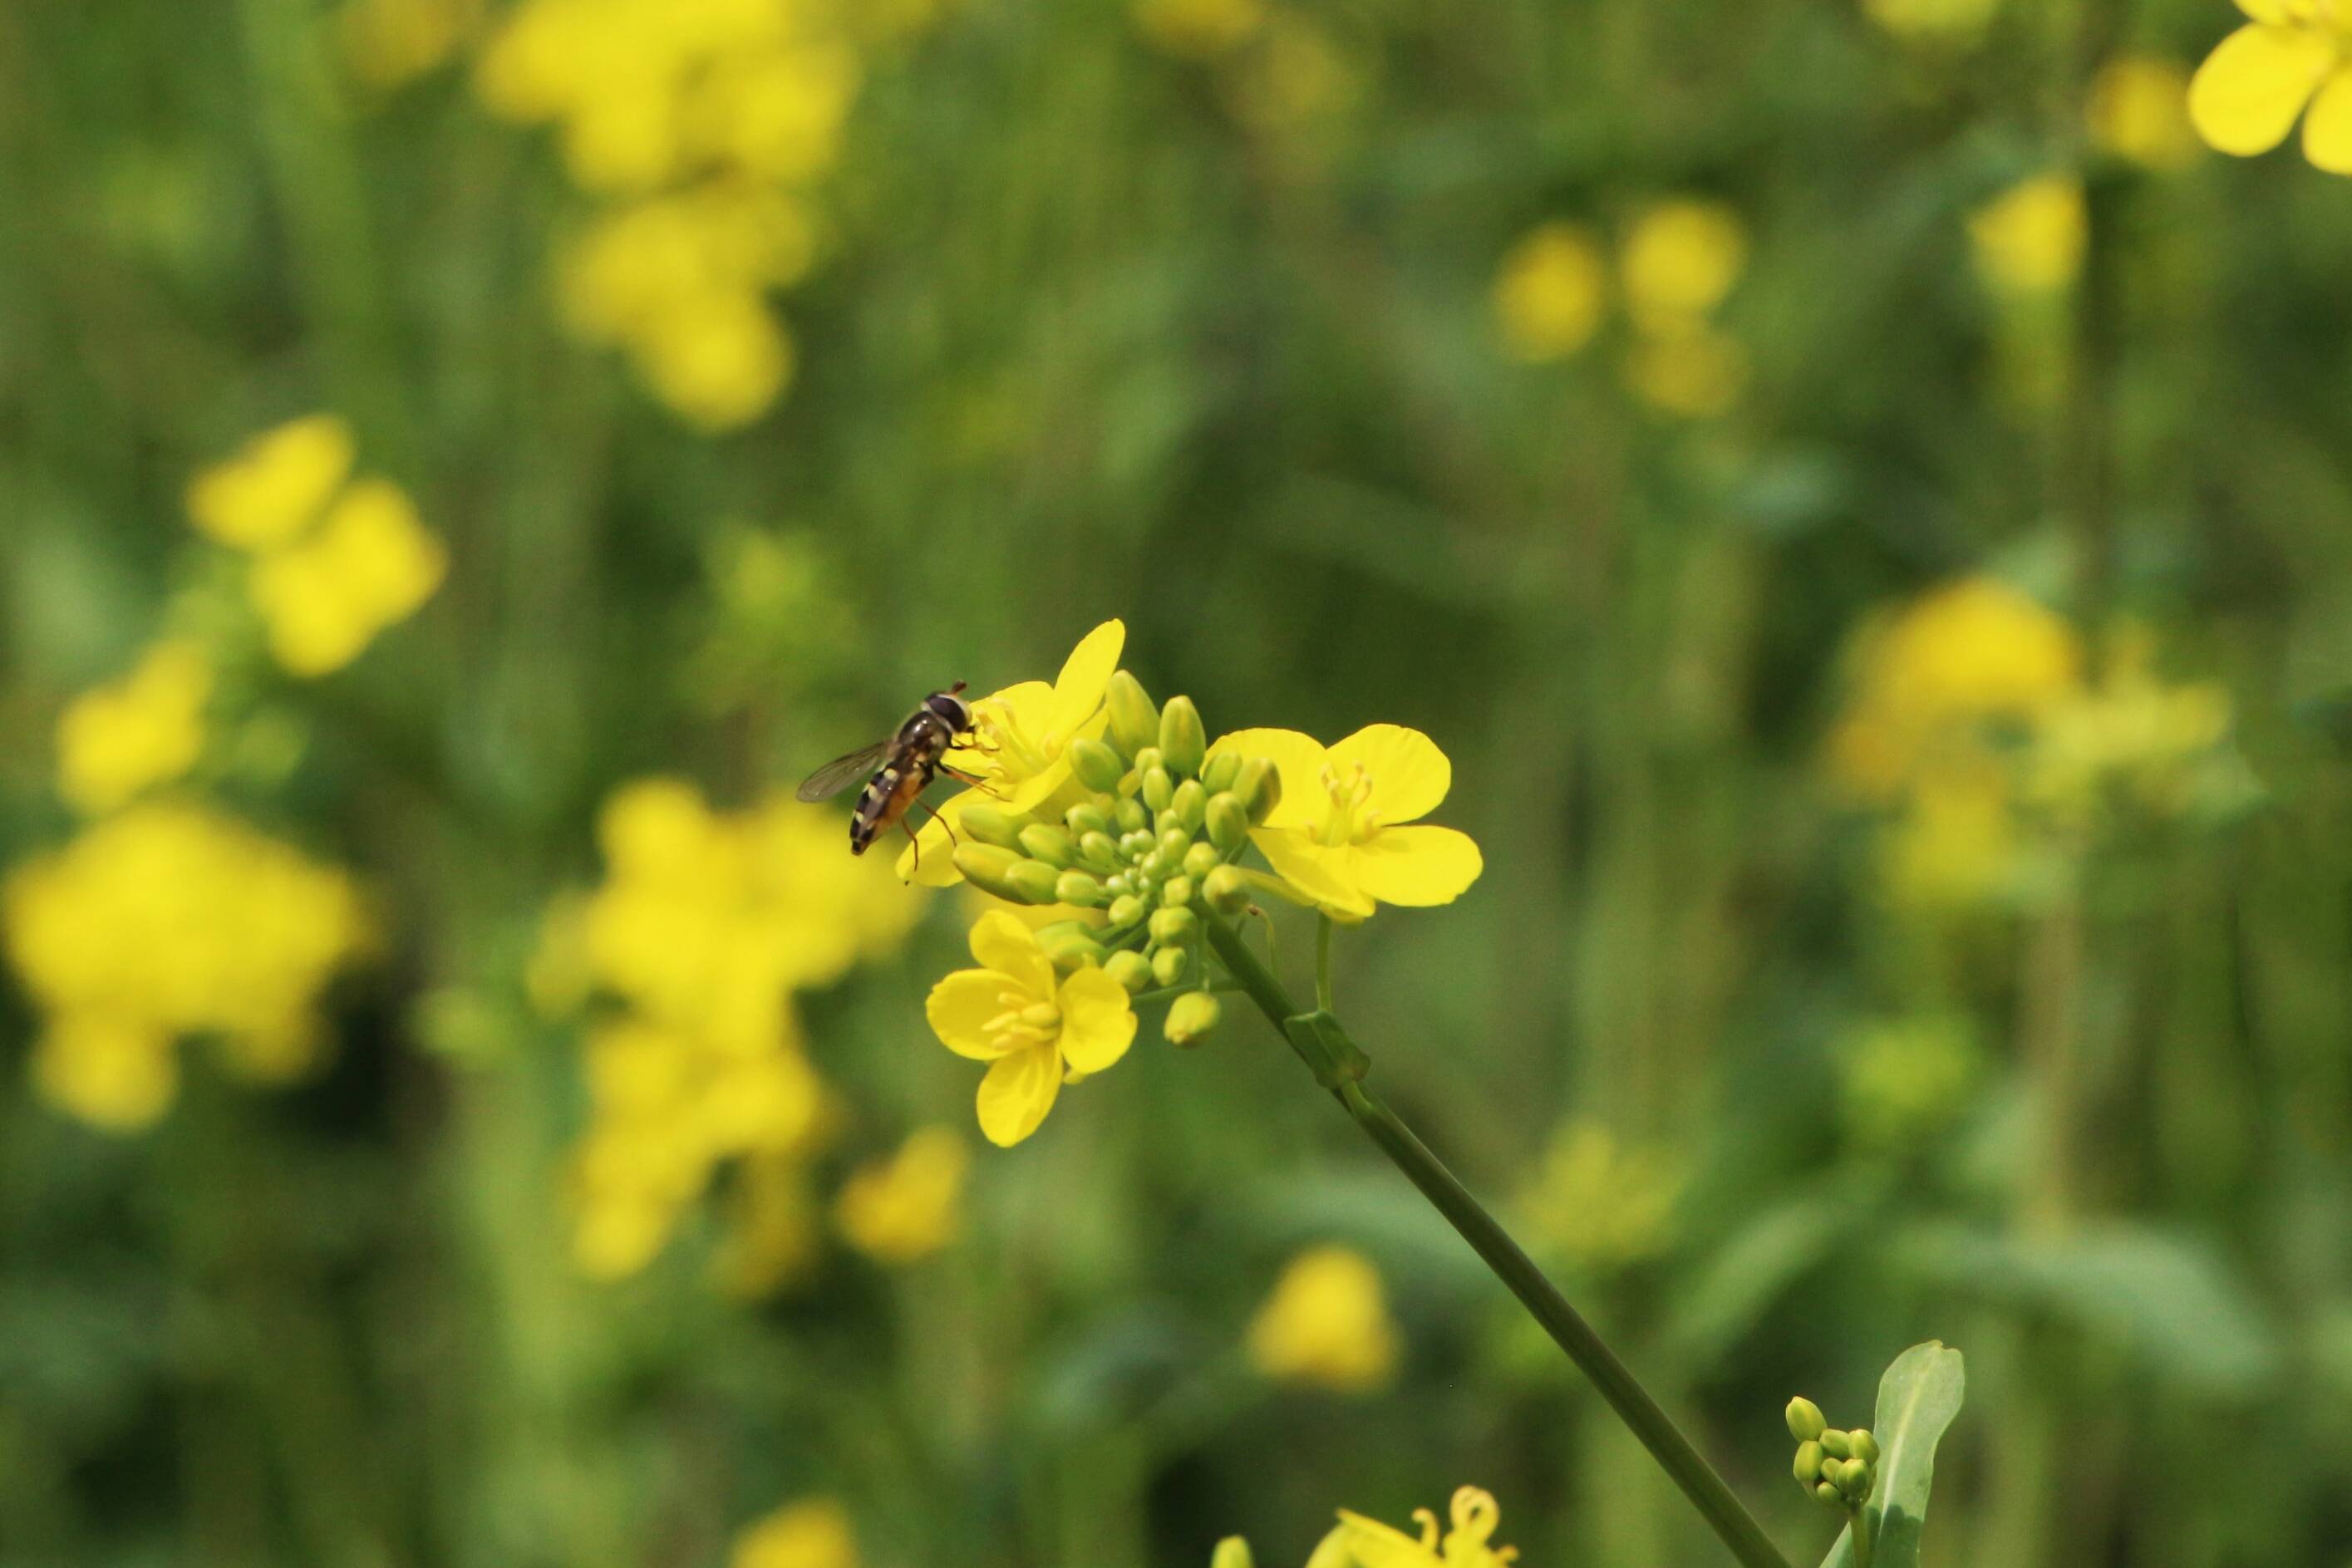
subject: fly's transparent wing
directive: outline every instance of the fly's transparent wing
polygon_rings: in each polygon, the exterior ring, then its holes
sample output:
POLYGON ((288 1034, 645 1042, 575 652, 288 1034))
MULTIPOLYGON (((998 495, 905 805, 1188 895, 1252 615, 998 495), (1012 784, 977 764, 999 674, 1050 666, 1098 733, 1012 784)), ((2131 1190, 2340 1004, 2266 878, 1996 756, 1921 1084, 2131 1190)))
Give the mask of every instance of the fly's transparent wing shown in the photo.
POLYGON ((815 771, 797 789, 797 798, 803 802, 815 802, 828 799, 864 780, 878 768, 889 749, 889 741, 878 742, 840 758, 815 771))

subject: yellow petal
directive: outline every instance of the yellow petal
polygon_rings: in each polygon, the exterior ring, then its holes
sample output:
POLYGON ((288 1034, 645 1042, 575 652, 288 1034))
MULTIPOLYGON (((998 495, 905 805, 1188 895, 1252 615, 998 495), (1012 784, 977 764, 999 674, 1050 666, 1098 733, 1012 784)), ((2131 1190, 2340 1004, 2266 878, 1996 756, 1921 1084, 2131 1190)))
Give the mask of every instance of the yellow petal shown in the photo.
POLYGON ((1056 1049, 1049 1044, 1034 1047, 1000 1060, 992 1066, 980 1086, 977 1098, 978 1120, 985 1136, 1002 1148, 1014 1145, 1034 1133, 1053 1106, 1061 1084, 1060 1064, 1056 1049))
POLYGON ((2286 21, 2286 7, 2284 0, 2237 0, 2238 7, 2254 22, 2267 24, 2278 24, 2286 21))
POLYGON ((2327 78, 2313 101, 2304 126, 2304 148, 2310 162, 2322 171, 2340 174, 2352 173, 2352 68, 2339 66, 2327 78))
POLYGON ((1476 879, 1484 866, 1478 846, 1465 833, 1441 827, 1410 826, 1383 830, 1352 849, 1348 878, 1376 900, 1402 906, 1430 906, 1452 902, 1476 879))
POLYGON ((933 986, 926 1003, 926 1016, 936 1035, 951 1051, 972 1060, 993 1061, 1006 1053, 988 1034, 984 1026, 1008 1010, 1003 996, 1010 988, 1006 977, 991 969, 964 969, 949 974, 933 986))
POLYGON ((1055 682, 1049 727, 1067 735, 1087 720, 1101 705, 1108 680, 1115 672, 1124 646, 1124 622, 1116 619, 1102 623, 1083 638, 1066 660, 1055 682))
POLYGON ((1231 752, 1245 758, 1259 757, 1271 760, 1282 779, 1282 798, 1263 825, 1274 828, 1304 828, 1320 825, 1328 809, 1328 792, 1321 779, 1328 755, 1324 747, 1305 734, 1280 728, 1254 728, 1232 732, 1219 737, 1209 749, 1210 757, 1231 752))
POLYGON ((1349 1556, 1342 1561, 1351 1561, 1361 1568, 1444 1568, 1437 1553, 1427 1545, 1385 1524, 1345 1510, 1339 1510, 1340 1527, 1334 1534, 1343 1539, 1349 1556))
POLYGON ((1126 1054, 1138 1025, 1125 987, 1101 968, 1088 967, 1078 970, 1063 982, 1058 1000, 1063 1017, 1060 1049, 1069 1067, 1087 1075, 1106 1070, 1126 1054))
POLYGON ((2263 152, 2281 143, 2337 56, 2329 38, 2309 28, 2254 24, 2240 28, 2213 50, 2192 78, 2189 110, 2199 133, 2218 151, 2241 156, 2263 152))
POLYGON ((1423 733, 1403 727, 1382 723, 1366 727, 1331 746, 1328 759, 1345 781, 1357 763, 1361 762, 1373 788, 1368 803, 1383 822, 1407 822, 1424 815, 1443 801, 1450 787, 1451 764, 1444 753, 1423 733))
POLYGON ((1016 984, 1036 1001, 1051 1000, 1055 994, 1054 972, 1034 932, 1021 920, 999 909, 983 914, 970 933, 970 946, 979 964, 1016 984))
POLYGON ((1344 1524, 1330 1531, 1316 1547, 1307 1563, 1306 1568, 1354 1568, 1354 1556, 1349 1546, 1348 1531, 1344 1524))
POLYGON ((1345 848, 1335 850, 1318 843, 1310 833, 1293 829, 1258 829, 1251 836, 1276 873, 1310 898, 1337 911, 1362 917, 1374 913, 1374 901, 1347 875, 1350 852, 1345 848))
POLYGON ((962 880, 951 859, 957 843, 949 834, 960 822, 961 812, 971 803, 986 801, 986 795, 967 789, 935 807, 938 821, 927 815, 913 841, 901 851, 895 870, 901 880, 923 886, 948 887, 962 880))

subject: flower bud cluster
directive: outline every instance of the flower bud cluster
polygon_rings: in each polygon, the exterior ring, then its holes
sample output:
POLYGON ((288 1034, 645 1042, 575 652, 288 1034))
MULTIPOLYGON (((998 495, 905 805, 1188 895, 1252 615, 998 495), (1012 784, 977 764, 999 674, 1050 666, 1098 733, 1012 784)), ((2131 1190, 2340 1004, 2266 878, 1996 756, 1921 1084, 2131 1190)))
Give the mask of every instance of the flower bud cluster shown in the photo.
MULTIPOLYGON (((1200 715, 1190 698, 1177 695, 1158 708, 1131 673, 1114 674, 1104 698, 1108 720, 1100 736, 1070 741, 1073 788, 1036 811, 1013 811, 982 801, 962 810, 954 863, 968 882, 994 896, 1025 905, 1065 904, 1099 913, 1093 918, 1058 921, 1037 931, 1041 946, 1063 972, 1098 965, 1132 993, 1178 986, 1204 975, 1201 918, 1204 908, 1227 912, 1246 899, 1247 878, 1233 862, 1280 798, 1280 775, 1268 759, 1224 754, 1211 759, 1200 715)), ((1215 998, 1204 991, 1171 1009, 1168 1035, 1180 1045, 1202 1039, 1216 1022, 1215 998)))
POLYGON ((1811 1401, 1801 1396, 1790 1400, 1785 1413, 1789 1430, 1798 1444, 1791 1472, 1800 1487, 1827 1505, 1850 1511, 1859 1509, 1872 1494, 1881 1449, 1876 1438, 1866 1427, 1844 1430, 1828 1427, 1822 1411, 1811 1401))

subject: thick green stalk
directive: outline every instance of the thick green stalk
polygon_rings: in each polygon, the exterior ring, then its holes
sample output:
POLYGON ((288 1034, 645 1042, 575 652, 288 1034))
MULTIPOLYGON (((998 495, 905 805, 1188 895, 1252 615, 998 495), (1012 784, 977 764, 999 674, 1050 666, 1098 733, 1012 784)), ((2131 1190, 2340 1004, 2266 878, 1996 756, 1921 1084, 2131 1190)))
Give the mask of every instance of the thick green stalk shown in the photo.
POLYGON ((1205 924, 1211 944, 1234 977, 1376 1144, 1435 1207, 1579 1367, 1746 1568, 1790 1568, 1739 1500, 1630 1371, 1497 1222, 1381 1098, 1360 1082, 1360 1057, 1325 1049, 1337 1022, 1319 1013, 1325 1030, 1293 1028, 1293 1021, 1306 1017, 1278 979, 1259 961, 1225 921, 1213 915, 1205 924))

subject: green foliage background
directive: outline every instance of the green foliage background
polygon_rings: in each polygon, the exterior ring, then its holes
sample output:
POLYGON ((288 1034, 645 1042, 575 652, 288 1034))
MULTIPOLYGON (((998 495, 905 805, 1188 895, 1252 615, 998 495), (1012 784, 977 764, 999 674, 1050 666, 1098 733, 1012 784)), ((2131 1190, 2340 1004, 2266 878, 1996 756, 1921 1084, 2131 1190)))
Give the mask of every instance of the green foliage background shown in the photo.
MULTIPOLYGON (((0 990, 0 1563, 615 1565, 718 1563, 741 1523, 806 1491, 843 1496, 876 1564, 1199 1564, 1225 1532, 1290 1563, 1343 1504, 1396 1521, 1468 1479, 1493 1489, 1530 1564, 1711 1563, 1717 1549, 1591 1395, 1252 1019, 1181 1056, 1150 1039, 1017 1151, 980 1159, 961 1243, 902 1274, 835 1257, 803 1291, 750 1309, 709 1290, 694 1237, 626 1286, 587 1284, 565 1261, 559 1172, 583 1107, 576 1035, 531 1016, 519 978, 547 898, 593 879, 594 809, 625 779, 676 771, 737 802, 875 733, 931 685, 1045 674, 1087 626, 1124 617, 1129 666, 1222 727, 1417 726, 1454 759, 1446 820, 1485 845, 1486 876, 1450 910, 1388 912, 1342 944, 1339 995, 1384 1089, 1476 1190, 1507 1201, 1571 1115, 1676 1148, 1693 1174, 1663 1257, 1567 1282, 1801 1561, 1833 1531, 1788 1481, 1779 1408, 1795 1390, 1858 1422, 1891 1355, 1932 1336, 1967 1351, 1970 1402, 1941 1454, 1929 1564, 2339 1565, 2352 1561, 2352 189, 2286 154, 2152 177, 2089 156, 2078 129, 2088 68, 2120 41, 2190 65, 2238 18, 2221 0, 2012 4, 1978 45, 1919 49, 1822 0, 1339 0, 1310 6, 1360 85, 1330 123, 1288 142, 1235 114, 1220 70, 1155 53, 1118 5, 971 0, 872 72, 827 202, 834 250, 782 307, 803 350, 792 394, 743 433, 698 435, 560 329, 546 283, 551 239, 578 211, 542 137, 490 120, 455 68, 373 102, 342 78, 308 0, 16 0, 0 10, 0 842, 11 862, 64 838, 50 736, 65 700, 121 671, 151 632, 182 554, 185 477, 278 419, 332 408, 453 548, 436 603, 319 692, 292 779, 252 813, 366 875, 392 914, 389 953, 340 995, 332 1069, 285 1093, 235 1089, 199 1067, 158 1131, 114 1139, 62 1119, 26 1086, 30 1004, 0 990), (1867 613, 1979 569, 2040 586, 2090 626, 2119 606, 2155 624, 2180 668, 2226 681, 2259 800, 2233 822, 2140 834, 2102 850, 2070 915, 1986 914, 1937 961, 1871 891, 1864 830, 1822 782, 1845 641, 1867 613), (1696 191, 1748 220, 1755 261, 1724 314, 1757 367, 1735 414, 1687 425, 1630 402, 1603 344, 1563 367, 1518 366, 1496 350, 1487 296, 1498 256, 1531 225, 1696 191), (1361 1398, 1270 1389, 1244 1369, 1241 1328, 1293 1247, 1337 1238, 1381 1262, 1410 1348, 1395 1385, 1361 1398), (2058 399, 2024 407, 2003 391, 1995 307, 1969 269, 1965 214, 2021 176, 2082 166, 2094 235, 2084 287, 2032 333, 2076 367, 2058 399), (1964 1013, 1994 1066, 1939 1134, 1871 1154, 1842 1127, 1834 1042, 1861 1019, 1924 1006, 1964 1013), (728 597, 729 538, 788 534, 826 574, 812 598, 728 597), (2033 1021, 2053 952, 2068 965, 2054 1035, 2033 1021)), ((961 958, 961 908, 942 899, 907 951, 812 1004, 811 1049, 856 1106, 851 1149, 871 1154, 927 1119, 969 1126, 971 1076, 923 1028, 922 989, 961 958)))

